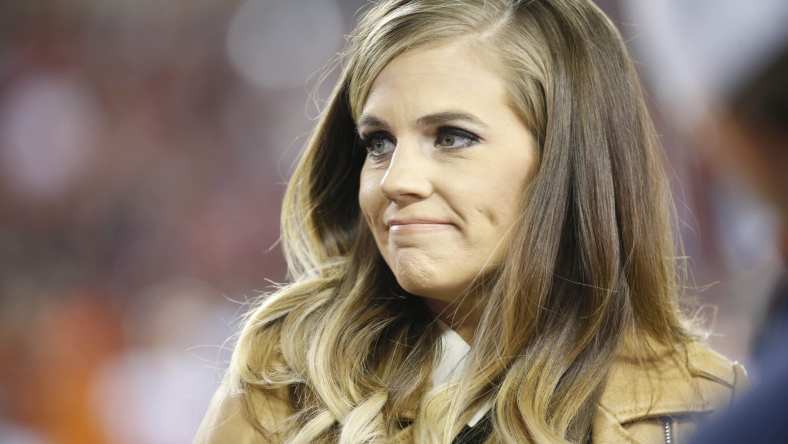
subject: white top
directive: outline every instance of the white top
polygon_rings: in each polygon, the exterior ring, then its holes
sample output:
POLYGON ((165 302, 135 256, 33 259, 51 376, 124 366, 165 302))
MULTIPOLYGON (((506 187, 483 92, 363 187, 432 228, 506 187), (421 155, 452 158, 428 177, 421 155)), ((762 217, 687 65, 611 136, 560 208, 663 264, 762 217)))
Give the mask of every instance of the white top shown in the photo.
MULTIPOLYGON (((439 325, 443 328, 443 332, 440 338, 442 345, 443 353, 438 365, 434 370, 432 376, 432 383, 433 387, 445 383, 452 382, 460 377, 467 363, 466 358, 470 350, 470 345, 454 330, 444 323, 438 320, 439 325)), ((468 426, 473 427, 480 421, 491 407, 490 402, 486 402, 479 409, 468 422, 468 426)))

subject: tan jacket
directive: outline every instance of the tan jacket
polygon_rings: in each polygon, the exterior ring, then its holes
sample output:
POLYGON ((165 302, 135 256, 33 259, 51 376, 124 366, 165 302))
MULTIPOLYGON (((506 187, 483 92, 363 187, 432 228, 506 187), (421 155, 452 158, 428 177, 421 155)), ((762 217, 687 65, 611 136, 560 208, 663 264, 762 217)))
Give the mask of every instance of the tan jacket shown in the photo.
MULTIPOLYGON (((699 420, 718 408, 724 407, 747 386, 746 372, 740 364, 731 361, 702 344, 690 344, 686 359, 673 359, 665 355, 644 365, 623 355, 614 362, 592 425, 592 444, 608 443, 677 444, 685 443, 699 420)), ((224 385, 216 393, 195 438, 196 444, 247 444, 263 442, 243 416, 239 397, 228 394, 224 385)), ((285 418, 291 411, 284 402, 273 398, 267 415, 260 415, 266 428, 275 428, 277 419, 285 418)), ((404 429, 392 442, 410 444, 409 429, 404 429)))

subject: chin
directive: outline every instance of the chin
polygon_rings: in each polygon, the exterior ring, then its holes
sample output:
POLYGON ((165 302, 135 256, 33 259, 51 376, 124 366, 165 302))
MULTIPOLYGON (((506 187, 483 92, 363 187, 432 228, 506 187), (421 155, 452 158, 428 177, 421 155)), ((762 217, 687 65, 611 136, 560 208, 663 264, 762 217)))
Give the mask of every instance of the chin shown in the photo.
POLYGON ((413 254, 409 251, 409 254, 402 254, 396 257, 388 257, 386 261, 393 273, 399 286, 409 293, 417 296, 449 302, 454 301, 468 283, 457 279, 456 273, 461 264, 452 263, 448 264, 422 254, 413 254))
POLYGON ((442 283, 434 279, 426 279, 422 276, 404 275, 401 274, 396 278, 399 285, 410 294, 421 297, 446 302, 453 302, 462 290, 459 286, 442 283))

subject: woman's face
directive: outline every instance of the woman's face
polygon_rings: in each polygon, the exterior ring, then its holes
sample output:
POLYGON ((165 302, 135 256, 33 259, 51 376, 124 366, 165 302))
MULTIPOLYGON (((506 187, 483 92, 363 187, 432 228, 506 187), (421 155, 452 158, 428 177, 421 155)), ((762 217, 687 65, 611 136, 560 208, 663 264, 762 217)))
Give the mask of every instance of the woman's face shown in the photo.
POLYGON ((401 286, 410 293, 445 302, 453 302, 476 275, 498 263, 505 249, 506 234, 518 218, 520 195, 535 166, 538 152, 532 135, 508 104, 504 80, 472 48, 461 43, 451 44, 410 50, 391 61, 376 78, 357 124, 368 153, 360 175, 359 204, 380 252, 401 286))

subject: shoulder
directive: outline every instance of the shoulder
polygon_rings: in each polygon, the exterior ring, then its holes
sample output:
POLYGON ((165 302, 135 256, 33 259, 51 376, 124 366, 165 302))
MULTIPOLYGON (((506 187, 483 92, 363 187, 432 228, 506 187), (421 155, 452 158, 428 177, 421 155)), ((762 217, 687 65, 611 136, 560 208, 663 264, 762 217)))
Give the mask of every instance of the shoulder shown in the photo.
MULTIPOLYGON (((244 393, 230 386, 227 376, 216 391, 211 401, 193 440, 193 444, 246 443, 265 443, 264 437, 248 418, 245 404, 244 393)), ((293 412, 286 398, 286 389, 281 389, 280 392, 271 392, 269 396, 256 396, 253 402, 255 415, 260 424, 267 432, 275 434, 293 412)))
POLYGON ((788 354, 784 353, 788 350, 784 344, 788 344, 788 328, 780 337, 783 345, 769 353, 759 364, 759 381, 743 396, 736 400, 731 407, 704 426, 692 440, 697 443, 744 442, 762 442, 767 443, 788 442, 788 424, 785 420, 784 408, 788 397, 788 354))
POLYGON ((232 360, 210 403, 193 440, 195 444, 242 443, 264 443, 280 436, 294 412, 291 403, 290 388, 283 382, 275 384, 267 376, 281 373, 282 369, 289 369, 280 349, 281 331, 277 328, 260 328, 261 322, 258 315, 282 298, 281 293, 276 293, 262 301, 253 314, 247 319, 234 350, 232 360), (246 384, 241 381, 251 381, 246 384))
POLYGON ((745 368, 698 341, 681 346, 677 352, 665 349, 657 349, 655 355, 648 359, 640 359, 620 353, 613 364, 604 390, 601 396, 593 426, 594 442, 637 442, 648 443, 667 442, 678 443, 685 442, 697 422, 706 415, 729 404, 748 384, 745 368))
POLYGON ((205 414, 194 439, 194 444, 206 444, 224 442, 251 443, 254 439, 254 429, 244 416, 242 400, 240 394, 233 393, 226 383, 222 383, 216 391, 205 414))

